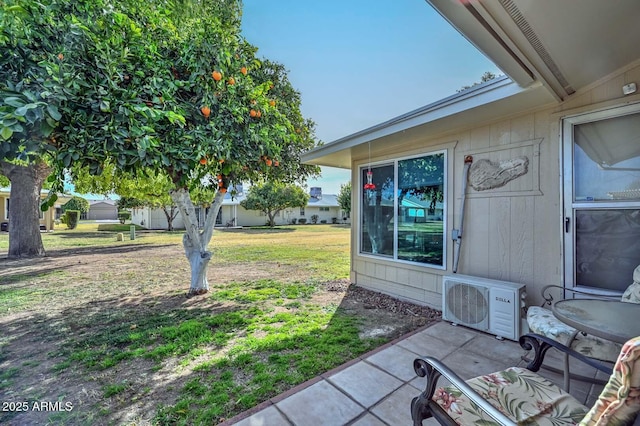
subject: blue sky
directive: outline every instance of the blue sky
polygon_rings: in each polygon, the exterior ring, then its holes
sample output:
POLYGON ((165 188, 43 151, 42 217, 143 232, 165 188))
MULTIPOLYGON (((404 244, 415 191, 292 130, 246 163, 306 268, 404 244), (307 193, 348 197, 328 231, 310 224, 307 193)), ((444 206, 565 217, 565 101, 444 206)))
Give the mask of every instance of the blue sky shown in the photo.
MULTIPOLYGON (((461 87, 478 81, 485 71, 500 73, 496 66, 479 52, 455 30, 424 0, 335 0, 313 1, 289 0, 244 0, 243 33, 249 42, 259 48, 258 55, 282 63, 289 71, 289 79, 302 96, 302 114, 316 123, 316 136, 327 143, 356 132, 453 94, 461 87)), ((317 181, 310 181, 308 186, 321 186, 325 193, 338 193, 340 185, 350 180, 350 172, 341 169, 323 168, 323 177, 317 181)))

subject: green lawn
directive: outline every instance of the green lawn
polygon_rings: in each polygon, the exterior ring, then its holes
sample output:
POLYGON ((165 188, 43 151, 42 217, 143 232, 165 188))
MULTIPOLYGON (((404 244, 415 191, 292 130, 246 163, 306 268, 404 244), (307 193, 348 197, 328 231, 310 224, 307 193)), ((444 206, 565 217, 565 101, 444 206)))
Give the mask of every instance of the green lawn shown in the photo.
MULTIPOLYGON (((185 298, 188 287, 188 265, 181 248, 182 232, 138 232, 136 240, 128 240, 128 226, 105 229, 103 225, 82 222, 76 230, 42 234, 48 256, 36 262, 0 262, 0 327, 7 331, 0 338, 0 390, 27 400, 48 399, 74 402, 74 411, 28 417, 15 413, 0 413, 0 422, 12 420, 19 423, 43 421, 53 424, 121 424, 134 412, 132 423, 146 421, 162 425, 213 425, 378 346, 389 339, 361 337, 359 327, 363 320, 341 307, 343 293, 327 291, 326 283, 349 277, 349 228, 341 225, 305 225, 215 232, 210 248, 215 253, 208 272, 211 290, 206 296, 185 298), (29 380, 37 374, 54 378, 43 385, 29 380), (124 241, 116 242, 116 232, 126 233, 124 241)), ((6 234, 0 236, 0 255, 8 246, 6 234)))

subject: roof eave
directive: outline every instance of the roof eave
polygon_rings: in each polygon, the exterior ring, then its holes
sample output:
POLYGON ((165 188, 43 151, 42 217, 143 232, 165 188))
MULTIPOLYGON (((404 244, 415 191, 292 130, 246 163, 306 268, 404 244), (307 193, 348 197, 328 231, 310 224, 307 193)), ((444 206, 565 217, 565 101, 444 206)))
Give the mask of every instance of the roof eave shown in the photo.
MULTIPOLYGON (((483 84, 479 85, 374 126, 334 141, 303 154, 302 159, 304 163, 343 168, 351 168, 351 149, 359 145, 419 128, 428 136, 430 131, 441 131, 437 123, 456 118, 463 121, 467 126, 477 123, 480 118, 484 120, 492 118, 492 113, 485 108, 510 100, 522 99, 517 106, 523 109, 529 109, 541 103, 553 102, 554 98, 539 84, 533 84, 525 89, 508 77, 503 76, 483 84), (486 112, 481 115, 474 114, 481 109, 486 112)), ((495 118, 505 113, 503 109, 495 108, 495 118)))

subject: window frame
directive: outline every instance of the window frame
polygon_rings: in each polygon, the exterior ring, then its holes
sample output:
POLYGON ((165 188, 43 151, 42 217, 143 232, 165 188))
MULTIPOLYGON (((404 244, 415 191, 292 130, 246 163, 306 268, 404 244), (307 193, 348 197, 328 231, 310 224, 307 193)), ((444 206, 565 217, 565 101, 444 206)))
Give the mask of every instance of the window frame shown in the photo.
POLYGON ((448 230, 449 164, 449 149, 445 148, 441 148, 417 154, 396 157, 389 159, 359 164, 357 168, 358 172, 357 179, 358 185, 354 195, 357 194, 358 205, 357 230, 357 255, 367 258, 426 268, 446 271, 448 268, 448 230), (443 180, 442 217, 443 226, 442 235, 442 265, 419 262, 398 258, 398 178, 398 166, 401 161, 425 157, 439 154, 443 154, 443 180), (369 168, 380 167, 393 165, 394 193, 393 207, 394 211, 393 240, 393 255, 380 255, 362 251, 362 241, 363 225, 362 221, 364 188, 363 171, 369 168))
POLYGON ((562 177, 561 184, 563 204, 562 211, 563 227, 562 231, 563 251, 563 263, 564 287, 588 292, 595 295, 620 296, 623 291, 609 289, 602 287, 597 287, 582 285, 578 282, 577 276, 576 253, 577 242, 576 221, 577 212, 582 211, 587 212, 605 210, 635 210, 640 209, 640 200, 588 200, 576 199, 575 155, 574 150, 575 139, 574 128, 579 125, 629 115, 640 115, 640 103, 632 104, 561 117, 561 125, 560 144, 562 152, 562 177))

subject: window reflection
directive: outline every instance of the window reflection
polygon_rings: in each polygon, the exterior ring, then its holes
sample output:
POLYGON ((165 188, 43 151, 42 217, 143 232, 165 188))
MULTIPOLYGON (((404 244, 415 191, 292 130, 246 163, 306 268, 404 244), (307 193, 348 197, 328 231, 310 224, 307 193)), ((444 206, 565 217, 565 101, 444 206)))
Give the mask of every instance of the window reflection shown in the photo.
MULTIPOLYGON (((441 152, 416 158, 399 160, 396 163, 371 167, 372 179, 375 189, 362 189, 361 207, 361 252, 408 261, 444 267, 444 191, 444 175, 445 153, 441 152), (397 182, 393 179, 397 175, 397 182)), ((361 189, 367 181, 368 168, 361 170, 361 189)))

